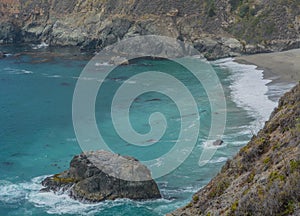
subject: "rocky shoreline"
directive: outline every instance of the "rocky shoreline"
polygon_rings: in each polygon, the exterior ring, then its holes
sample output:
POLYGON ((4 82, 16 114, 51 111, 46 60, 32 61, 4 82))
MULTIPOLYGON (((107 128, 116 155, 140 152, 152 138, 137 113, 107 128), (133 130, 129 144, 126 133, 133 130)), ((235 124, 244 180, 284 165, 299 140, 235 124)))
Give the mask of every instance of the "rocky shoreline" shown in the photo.
MULTIPOLYGON (((0 44, 43 43, 50 46, 71 46, 78 47, 82 50, 98 51, 125 38, 141 35, 162 35, 177 39, 191 44, 209 60, 251 54, 272 52, 300 48, 300 6, 298 1, 264 0, 253 1, 223 0, 184 1, 180 0, 110 0, 104 1, 100 0, 90 1, 81 0, 63 1, 7 0, 0 2, 0 44)), ((169 214, 174 216, 197 215, 300 215, 300 187, 299 183, 300 163, 299 145, 300 141, 300 83, 284 96, 263 129, 231 160, 227 162, 220 172, 210 183, 195 194, 192 201, 186 206, 169 214)), ((94 202, 124 198, 139 200, 160 198, 161 196, 154 180, 144 181, 132 181, 122 180, 108 174, 89 161, 87 155, 102 155, 105 159, 109 153, 100 152, 96 153, 91 152, 75 156, 71 162, 70 169, 45 179, 42 184, 45 188, 41 191, 66 192, 75 199, 83 201, 94 202)), ((128 167, 123 167, 126 174, 129 168, 138 163, 135 159, 126 157, 128 167)), ((139 164, 135 166, 142 170, 141 175, 151 176, 148 169, 139 164)), ((117 155, 108 155, 114 159, 115 165, 122 158, 117 155)), ((0 59, 5 57, 4 53, 0 52, 0 59)))
POLYGON ((280 99, 278 108, 275 109, 271 115, 270 120, 266 122, 265 126, 257 135, 252 137, 251 141, 244 147, 240 151, 232 160, 228 160, 217 176, 210 181, 210 183, 193 195, 193 199, 188 205, 169 214, 171 216, 204 215, 216 216, 221 215, 256 215, 260 216, 267 215, 300 215, 300 135, 300 83, 280 99))
POLYGON ((51 46, 77 46, 84 50, 99 50, 122 39, 138 35, 161 35, 171 37, 191 44, 209 60, 226 57, 265 52, 281 51, 300 47, 299 31, 300 25, 300 18, 298 13, 299 5, 278 0, 255 1, 242 4, 237 1, 218 0, 212 1, 206 0, 202 1, 156 0, 150 2, 145 0, 88 1, 78 0, 61 2, 57 1, 39 1, 7 0, 0 3, 0 13, 2 17, 0 24, 0 44, 17 43, 45 43, 51 46), (275 3, 278 10, 273 9, 275 3))

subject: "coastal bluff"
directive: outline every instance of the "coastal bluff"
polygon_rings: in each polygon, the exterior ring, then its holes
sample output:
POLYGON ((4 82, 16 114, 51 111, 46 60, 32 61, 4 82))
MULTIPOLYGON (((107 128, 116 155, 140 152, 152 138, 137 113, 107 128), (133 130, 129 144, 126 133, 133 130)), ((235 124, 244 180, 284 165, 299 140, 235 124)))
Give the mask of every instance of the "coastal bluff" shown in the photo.
POLYGON ((278 108, 273 111, 269 120, 265 124, 264 128, 256 135, 252 137, 251 141, 244 147, 240 151, 233 159, 227 161, 217 176, 211 180, 208 184, 196 193, 189 204, 167 215, 170 216, 177 216, 200 215, 211 216, 216 215, 254 215, 258 216, 269 215, 300 215, 300 128, 300 83, 280 99, 278 108))
POLYGON ((42 185, 45 187, 40 191, 45 192, 51 191, 56 192, 66 192, 74 199, 86 202, 98 202, 106 200, 114 200, 120 198, 126 198, 134 200, 141 200, 161 198, 161 195, 157 185, 151 177, 151 173, 147 167, 134 158, 126 156, 123 156, 104 151, 94 151, 90 152, 86 152, 76 156, 71 160, 69 169, 61 173, 48 177, 42 181, 42 185))
POLYGON ((248 54, 279 51, 300 48, 299 32, 300 26, 300 18, 299 13, 300 5, 298 0, 251 0, 247 1, 237 0, 204 0, 200 1, 190 0, 154 0, 150 1, 144 0, 96 0, 92 1, 80 0, 57 1, 49 0, 44 1, 30 0, 1 0, 0 5, 0 44, 33 43, 46 43, 50 46, 75 46, 85 50, 100 50, 123 39, 139 35, 158 35, 171 37, 191 44, 208 59, 214 59, 224 57, 237 56, 241 54, 248 54))

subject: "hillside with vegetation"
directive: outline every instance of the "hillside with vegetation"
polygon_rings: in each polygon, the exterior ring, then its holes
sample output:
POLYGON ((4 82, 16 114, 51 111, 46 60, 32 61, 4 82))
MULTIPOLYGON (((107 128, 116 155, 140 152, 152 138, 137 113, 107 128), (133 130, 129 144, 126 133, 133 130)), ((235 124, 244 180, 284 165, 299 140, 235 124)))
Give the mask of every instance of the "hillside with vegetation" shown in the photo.
POLYGON ((300 215, 300 113, 300 82, 297 86, 283 96, 279 103, 279 106, 273 112, 269 120, 261 131, 244 147, 240 151, 232 160, 228 160, 218 175, 212 179, 210 183, 194 195, 192 201, 186 206, 170 214, 171 216, 196 215, 204 215, 208 216, 219 215, 253 215, 257 216, 270 215, 300 215))
POLYGON ((139 35, 147 35, 152 34, 168 36, 192 43, 195 47, 209 58, 215 58, 238 55, 242 53, 253 53, 285 50, 300 47, 299 31, 300 27, 300 17, 299 13, 300 5, 299 0, 173 0, 154 0, 150 1, 142 0, 68 0, 64 1, 52 0, 37 1, 33 0, 0 0, 0 44, 25 42, 36 43, 45 42, 50 45, 69 46, 77 46, 89 50, 100 49, 123 38, 139 35))

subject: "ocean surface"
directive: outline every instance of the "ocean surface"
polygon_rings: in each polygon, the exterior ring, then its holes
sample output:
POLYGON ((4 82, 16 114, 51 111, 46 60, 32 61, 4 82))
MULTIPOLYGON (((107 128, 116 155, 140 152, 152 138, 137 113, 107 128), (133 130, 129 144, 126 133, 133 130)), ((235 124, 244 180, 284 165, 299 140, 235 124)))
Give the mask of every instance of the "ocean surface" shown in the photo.
POLYGON ((180 128, 180 114, 174 103, 167 97, 156 92, 150 92, 139 96, 130 109, 130 117, 133 127, 140 133, 146 133, 149 129, 148 118, 151 113, 159 111, 165 114, 169 124, 165 134, 160 141, 150 147, 144 148, 131 145, 118 137, 110 118, 110 105, 113 97, 112 93, 130 77, 142 71, 157 70, 169 73, 182 81, 196 99, 199 110, 201 128, 196 146, 191 154, 185 162, 175 170, 163 177, 156 179, 162 194, 162 199, 150 201, 133 201, 125 199, 102 202, 98 204, 86 204, 70 199, 66 194, 40 193, 41 186, 40 182, 47 176, 66 170, 72 157, 82 151, 77 141, 72 122, 72 99, 76 83, 80 74, 90 59, 90 55, 77 52, 69 48, 57 49, 44 46, 28 46, 15 47, 7 46, 0 48, 7 53, 7 58, 0 60, 0 215, 146 215, 163 215, 188 203, 194 193, 209 182, 227 160, 236 154, 262 126, 277 103, 278 96, 282 94, 281 88, 266 86, 271 80, 263 80, 263 72, 250 65, 243 65, 233 62, 233 59, 223 59, 211 63, 219 78, 224 90, 227 106, 227 119, 225 133, 223 137, 224 145, 218 148, 212 159, 203 167, 198 166, 199 157, 204 148, 210 125, 211 112, 210 105, 205 89, 181 68, 166 60, 153 60, 141 59, 127 66, 120 66, 111 73, 97 98, 96 105, 96 117, 99 130, 105 135, 105 140, 114 152, 134 156, 141 160, 148 160, 159 157, 170 150, 176 141, 180 128))

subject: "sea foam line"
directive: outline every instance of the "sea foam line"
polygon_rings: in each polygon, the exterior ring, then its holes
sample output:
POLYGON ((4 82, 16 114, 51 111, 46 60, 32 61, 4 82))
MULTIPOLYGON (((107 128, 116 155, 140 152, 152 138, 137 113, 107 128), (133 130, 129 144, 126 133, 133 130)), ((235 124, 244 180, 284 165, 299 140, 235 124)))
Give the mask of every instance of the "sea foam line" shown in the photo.
POLYGON ((45 48, 49 46, 47 43, 43 42, 41 43, 36 45, 32 45, 32 49, 36 50, 37 49, 45 48))
POLYGON ((231 91, 231 96, 234 102, 240 107, 244 109, 252 116, 256 119, 252 124, 252 128, 254 133, 258 133, 258 130, 262 128, 265 121, 267 121, 270 115, 273 110, 277 105, 277 103, 269 99, 267 94, 269 90, 267 84, 271 82, 271 80, 263 79, 263 70, 258 70, 256 65, 248 65, 242 64, 235 62, 233 58, 228 58, 224 59, 218 60, 212 63, 220 67, 229 69, 232 74, 229 78, 233 81, 230 87, 231 91))
POLYGON ((37 208, 42 209, 49 214, 62 215, 62 214, 73 215, 90 215, 101 214, 101 211, 116 207, 116 206, 131 205, 134 207, 140 207, 147 208, 154 211, 160 215, 164 215, 159 213, 162 209, 160 207, 165 208, 169 207, 170 203, 174 201, 162 198, 158 200, 144 201, 135 201, 127 199, 119 199, 112 201, 105 201, 98 203, 83 203, 79 201, 73 199, 69 197, 67 193, 39 192, 42 188, 41 181, 48 176, 40 176, 25 182, 14 183, 9 181, 4 180, 0 180, 0 202, 12 205, 13 204, 17 204, 21 202, 29 202, 37 208), (161 203, 159 208, 153 209, 147 205, 151 204, 161 203))
POLYGON ((33 72, 28 70, 23 69, 19 69, 7 67, 3 69, 5 71, 10 74, 20 75, 21 74, 33 74, 33 72))

